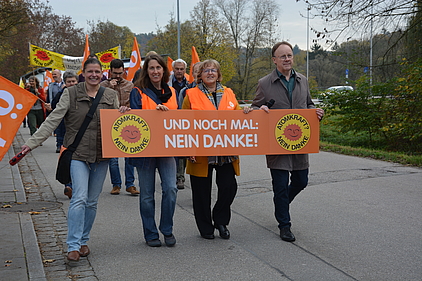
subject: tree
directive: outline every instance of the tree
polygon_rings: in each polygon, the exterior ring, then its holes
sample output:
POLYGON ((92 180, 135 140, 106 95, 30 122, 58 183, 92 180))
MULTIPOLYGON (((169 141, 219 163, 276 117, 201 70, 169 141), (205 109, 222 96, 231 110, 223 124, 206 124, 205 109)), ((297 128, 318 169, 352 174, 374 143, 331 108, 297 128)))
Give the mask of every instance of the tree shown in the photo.
POLYGON ((268 64, 262 62, 262 58, 270 58, 271 54, 268 50, 274 43, 274 35, 276 28, 276 17, 278 10, 278 5, 272 0, 213 0, 224 21, 223 26, 228 26, 229 30, 230 40, 234 46, 237 55, 235 61, 236 75, 229 84, 242 100, 252 96, 255 90, 260 75, 256 76, 255 73, 261 73, 269 71, 268 64), (261 52, 262 49, 267 50, 267 52, 261 52))
POLYGON ((418 60, 422 58, 422 5, 422 1, 417 1, 416 12, 410 19, 407 28, 408 31, 406 35, 406 46, 407 54, 408 59, 413 60, 418 60))
POLYGON ((327 41, 335 41, 346 31, 351 34, 355 31, 369 31, 371 22, 374 24, 375 30, 383 28, 395 31, 403 29, 409 18, 417 13, 417 6, 421 6, 421 0, 378 0, 364 1, 344 0, 340 1, 336 0, 307 0, 304 2, 308 3, 314 16, 323 18, 333 29, 324 28, 324 30, 314 30, 317 37, 321 39, 324 35, 330 35, 335 34, 335 38, 331 40, 327 38, 327 41))
POLYGON ((25 12, 29 10, 30 5, 27 1, 21 0, 2 0, 0 3, 0 42, 8 38, 13 37, 17 35, 20 27, 24 26, 30 22, 30 16, 25 12))
MULTIPOLYGON (((165 54, 169 55, 173 59, 177 59, 178 51, 177 36, 174 35, 177 34, 177 23, 172 14, 169 22, 166 26, 162 27, 158 27, 156 31, 156 36, 147 43, 147 47, 145 51, 152 50, 160 54, 165 54)), ((181 58, 185 60, 189 64, 191 56, 191 46, 197 44, 192 24, 190 21, 186 21, 181 24, 181 58)))
POLYGON ((235 73, 233 60, 235 60, 237 56, 236 52, 230 39, 225 25, 219 20, 219 14, 214 4, 209 0, 200 0, 191 12, 192 23, 195 39, 197 43, 196 48, 201 61, 208 59, 216 59, 220 64, 223 78, 226 82, 232 79, 232 78, 235 73))
POLYGON ((121 46, 122 57, 130 56, 132 49, 134 33, 126 26, 118 26, 113 23, 109 21, 103 22, 98 20, 97 22, 91 21, 88 22, 89 27, 88 31, 90 48, 92 52, 96 53, 102 51, 115 47, 119 45, 121 46))
POLYGON ((51 6, 45 5, 43 4, 36 7, 32 7, 29 11, 31 18, 31 31, 34 35, 30 43, 55 52, 73 56, 82 56, 83 52, 83 44, 80 43, 84 40, 83 29, 75 26, 76 22, 72 21, 71 17, 62 15, 62 17, 53 13, 51 6))
POLYGON ((135 36, 137 39, 138 44, 140 49, 141 54, 145 54, 147 49, 147 43, 156 36, 154 33, 150 32, 151 33, 145 33, 135 34, 135 36))
POLYGON ((83 52, 83 44, 80 38, 82 37, 82 29, 76 28, 70 17, 54 15, 49 5, 38 0, 5 0, 0 2, 0 74, 15 82, 19 81, 19 77, 30 70, 28 58, 29 55, 28 42, 50 50, 60 52, 65 54, 81 56, 83 52))

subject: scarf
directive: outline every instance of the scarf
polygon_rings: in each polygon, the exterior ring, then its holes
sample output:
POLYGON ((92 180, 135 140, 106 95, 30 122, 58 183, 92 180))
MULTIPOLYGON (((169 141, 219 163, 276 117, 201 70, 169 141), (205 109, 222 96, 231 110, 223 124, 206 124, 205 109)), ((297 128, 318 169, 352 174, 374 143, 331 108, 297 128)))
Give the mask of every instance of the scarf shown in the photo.
POLYGON ((160 99, 162 103, 165 103, 171 98, 172 94, 172 93, 168 85, 162 81, 161 80, 161 84, 162 90, 159 90, 154 87, 150 81, 148 87, 148 88, 152 90, 156 95, 158 99, 160 99), (163 92, 164 90, 164 94, 163 92))
POLYGON ((205 94, 215 107, 218 111, 218 106, 224 93, 224 88, 219 81, 216 84, 216 91, 214 92, 210 92, 206 86, 206 85, 202 83, 198 84, 198 88, 205 94))
MULTIPOLYGON (((224 88, 220 82, 217 82, 216 87, 216 91, 214 92, 210 92, 206 86, 205 84, 201 83, 196 86, 205 94, 215 107, 218 111, 218 106, 224 93, 224 88)), ((221 166, 225 164, 228 164, 233 162, 240 157, 236 156, 208 156, 208 164, 221 166)))

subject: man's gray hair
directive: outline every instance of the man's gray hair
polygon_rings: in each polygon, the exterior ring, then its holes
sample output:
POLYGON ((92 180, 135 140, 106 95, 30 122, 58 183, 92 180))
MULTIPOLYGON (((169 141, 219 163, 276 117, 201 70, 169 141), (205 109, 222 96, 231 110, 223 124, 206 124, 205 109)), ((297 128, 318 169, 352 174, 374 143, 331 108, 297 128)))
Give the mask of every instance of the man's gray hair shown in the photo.
POLYGON ((173 61, 172 64, 172 68, 174 68, 175 63, 182 63, 186 66, 184 67, 187 68, 187 64, 184 60, 179 58, 179 59, 173 61))

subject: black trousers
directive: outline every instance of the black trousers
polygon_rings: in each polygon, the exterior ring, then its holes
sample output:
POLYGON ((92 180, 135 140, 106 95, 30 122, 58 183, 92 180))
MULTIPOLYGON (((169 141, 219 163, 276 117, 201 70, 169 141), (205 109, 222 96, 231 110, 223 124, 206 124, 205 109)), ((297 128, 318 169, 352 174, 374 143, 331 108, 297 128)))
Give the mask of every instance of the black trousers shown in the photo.
POLYGON ((231 217, 231 211, 230 207, 237 193, 237 182, 235 176, 235 172, 232 164, 228 163, 221 166, 215 165, 208 165, 208 176, 204 177, 190 176, 190 180, 191 184, 193 201, 193 207, 195 219, 197 226, 201 235, 206 235, 213 234, 215 229, 214 225, 228 225, 231 217), (216 171, 216 183, 218 190, 217 200, 212 210, 211 209, 211 201, 212 177, 214 168, 216 171))

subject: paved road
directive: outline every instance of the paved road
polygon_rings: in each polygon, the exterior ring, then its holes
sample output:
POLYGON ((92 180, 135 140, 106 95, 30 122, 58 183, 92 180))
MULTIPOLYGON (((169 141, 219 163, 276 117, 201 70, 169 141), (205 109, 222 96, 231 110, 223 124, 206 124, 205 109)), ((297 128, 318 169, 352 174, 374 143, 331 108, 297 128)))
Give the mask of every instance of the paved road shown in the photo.
MULTIPOLYGON (((100 198, 97 217, 89 243, 92 253, 88 259, 82 259, 80 268, 70 268, 58 263, 55 271, 46 267, 47 279, 58 280, 50 276, 61 276, 65 273, 76 279, 87 276, 86 280, 289 280, 422 280, 422 223, 420 217, 422 213, 422 170, 386 162, 323 152, 311 155, 310 184, 295 200, 291 206, 292 230, 298 240, 292 244, 279 239, 272 200, 271 182, 264 156, 241 156, 241 175, 238 179, 239 189, 233 205, 232 219, 230 224, 231 240, 204 240, 199 235, 193 218, 191 192, 187 181, 187 188, 178 192, 174 234, 178 244, 173 248, 150 248, 144 242, 139 214, 138 198, 123 193, 118 196, 110 196, 111 185, 108 177, 100 198)), ((54 152, 54 138, 50 137, 44 145, 31 153, 40 169, 39 177, 44 177, 56 199, 63 204, 50 219, 53 225, 62 225, 69 201, 63 194, 63 188, 54 178, 57 156, 54 152)), ((36 233, 44 231, 42 225, 35 223, 36 233)), ((29 138, 27 130, 21 129, 23 139, 29 138)), ((160 198, 158 179, 156 197, 160 198)))

